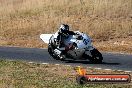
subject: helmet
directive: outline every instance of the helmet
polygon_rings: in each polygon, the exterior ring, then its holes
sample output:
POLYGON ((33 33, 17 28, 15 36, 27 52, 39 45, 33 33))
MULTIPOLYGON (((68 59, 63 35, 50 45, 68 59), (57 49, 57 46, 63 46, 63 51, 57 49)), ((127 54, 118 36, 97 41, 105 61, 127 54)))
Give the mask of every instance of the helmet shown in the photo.
POLYGON ((69 30, 69 26, 66 24, 62 24, 60 27, 60 32, 63 33, 67 33, 69 30))

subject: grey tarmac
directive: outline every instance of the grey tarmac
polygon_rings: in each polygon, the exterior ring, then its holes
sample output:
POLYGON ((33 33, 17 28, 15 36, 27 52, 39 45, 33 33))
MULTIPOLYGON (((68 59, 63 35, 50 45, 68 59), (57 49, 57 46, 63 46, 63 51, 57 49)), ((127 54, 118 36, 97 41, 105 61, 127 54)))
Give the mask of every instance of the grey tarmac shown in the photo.
POLYGON ((29 48, 13 47, 5 47, 1 46, 0 49, 0 56, 3 60, 3 58, 9 60, 15 60, 31 62, 43 63, 56 64, 62 64, 66 65, 79 66, 90 67, 97 68, 108 69, 117 70, 132 71, 132 55, 125 54, 109 53, 102 53, 103 57, 104 58, 103 63, 99 64, 94 64, 88 61, 89 60, 81 61, 71 61, 73 60, 62 61, 53 59, 48 53, 47 49, 33 48, 29 48))

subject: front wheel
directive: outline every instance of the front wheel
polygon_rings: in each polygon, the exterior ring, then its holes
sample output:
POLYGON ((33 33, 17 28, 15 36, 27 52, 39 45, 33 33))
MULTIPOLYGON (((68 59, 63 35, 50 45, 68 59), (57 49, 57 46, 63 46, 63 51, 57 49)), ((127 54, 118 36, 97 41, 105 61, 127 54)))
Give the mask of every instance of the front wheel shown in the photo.
POLYGON ((103 58, 101 53, 96 49, 93 49, 91 52, 92 57, 91 61, 94 63, 102 63, 103 58))
POLYGON ((49 53, 54 59, 59 60, 58 56, 55 54, 54 55, 54 50, 52 45, 49 44, 48 47, 48 51, 49 53))

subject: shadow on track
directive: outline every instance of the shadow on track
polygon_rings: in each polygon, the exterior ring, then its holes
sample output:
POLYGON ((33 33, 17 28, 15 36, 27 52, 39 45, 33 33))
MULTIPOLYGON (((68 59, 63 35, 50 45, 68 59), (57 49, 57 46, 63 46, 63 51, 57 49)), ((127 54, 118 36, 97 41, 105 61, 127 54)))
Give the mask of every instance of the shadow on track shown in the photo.
POLYGON ((111 65, 120 65, 120 63, 110 63, 106 62, 98 63, 93 63, 89 61, 79 61, 69 60, 65 60, 65 63, 75 63, 88 64, 98 64, 111 65))

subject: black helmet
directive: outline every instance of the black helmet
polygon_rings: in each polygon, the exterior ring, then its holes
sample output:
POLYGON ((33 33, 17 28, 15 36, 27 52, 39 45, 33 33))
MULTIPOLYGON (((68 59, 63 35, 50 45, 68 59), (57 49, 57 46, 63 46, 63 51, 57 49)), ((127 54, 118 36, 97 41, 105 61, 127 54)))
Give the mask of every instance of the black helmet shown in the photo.
POLYGON ((66 24, 62 24, 60 27, 60 32, 63 33, 67 33, 65 32, 69 31, 69 26, 66 24))

